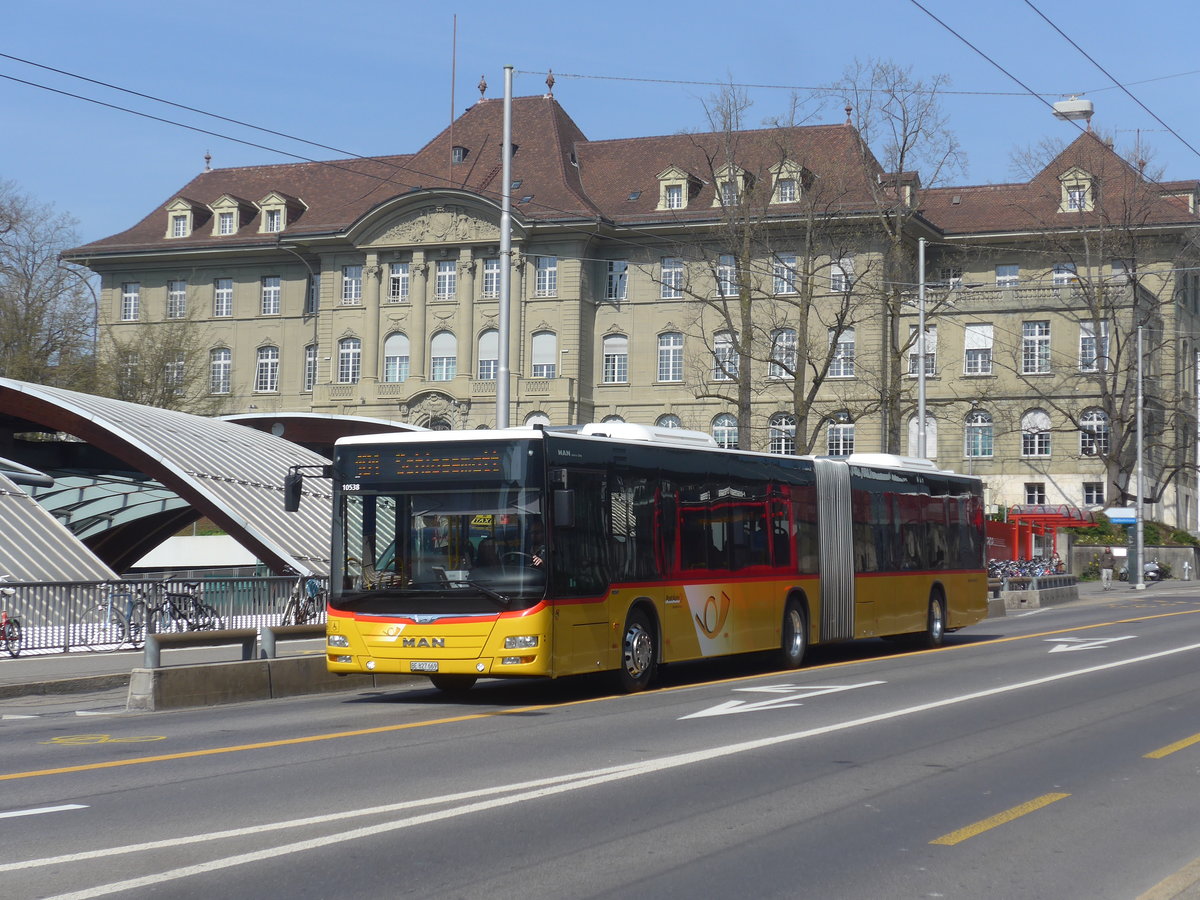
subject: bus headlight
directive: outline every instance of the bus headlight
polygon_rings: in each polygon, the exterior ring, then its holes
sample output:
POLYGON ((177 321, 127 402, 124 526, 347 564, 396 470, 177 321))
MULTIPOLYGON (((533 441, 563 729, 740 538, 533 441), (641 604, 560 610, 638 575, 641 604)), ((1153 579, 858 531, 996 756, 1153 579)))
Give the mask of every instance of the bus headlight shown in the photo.
POLYGON ((521 657, 515 656, 509 657, 502 657, 500 661, 502 665, 520 665, 532 663, 536 657, 530 656, 521 657))
POLYGON ((504 648, 509 650, 522 649, 530 649, 538 646, 539 640, 538 635, 519 635, 506 637, 504 641, 504 648))
POLYGON ((348 655, 343 656, 338 656, 334 657, 334 662, 342 664, 349 664, 353 662, 353 657, 348 655))
POLYGON ((330 634, 327 639, 328 646, 332 647, 343 648, 349 647, 349 641, 347 636, 339 634, 330 634))

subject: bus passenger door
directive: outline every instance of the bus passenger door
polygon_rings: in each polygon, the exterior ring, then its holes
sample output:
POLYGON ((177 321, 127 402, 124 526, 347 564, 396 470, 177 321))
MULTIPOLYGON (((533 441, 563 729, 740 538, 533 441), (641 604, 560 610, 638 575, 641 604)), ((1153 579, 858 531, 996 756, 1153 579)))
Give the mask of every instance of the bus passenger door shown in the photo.
POLYGON ((570 491, 572 512, 572 522, 551 522, 552 577, 554 670, 556 675, 593 671, 610 667, 611 640, 606 602, 611 577, 608 547, 609 516, 606 477, 602 471, 556 468, 550 489, 570 491))

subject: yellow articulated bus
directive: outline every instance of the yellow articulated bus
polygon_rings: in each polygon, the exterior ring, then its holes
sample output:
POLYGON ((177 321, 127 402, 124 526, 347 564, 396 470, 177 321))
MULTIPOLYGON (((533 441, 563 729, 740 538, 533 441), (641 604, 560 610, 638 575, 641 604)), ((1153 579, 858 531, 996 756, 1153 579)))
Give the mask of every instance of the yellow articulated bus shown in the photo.
POLYGON ((717 448, 706 434, 617 423, 578 426, 360 436, 338 440, 333 462, 335 519, 326 661, 332 673, 424 673, 441 690, 464 691, 482 677, 554 677, 610 671, 623 691, 643 690, 663 663, 773 650, 782 668, 799 667, 810 644, 903 634, 925 646, 940 646, 945 633, 978 622, 987 614, 982 485, 979 479, 941 471, 928 462, 875 454, 835 458, 784 456, 717 448))

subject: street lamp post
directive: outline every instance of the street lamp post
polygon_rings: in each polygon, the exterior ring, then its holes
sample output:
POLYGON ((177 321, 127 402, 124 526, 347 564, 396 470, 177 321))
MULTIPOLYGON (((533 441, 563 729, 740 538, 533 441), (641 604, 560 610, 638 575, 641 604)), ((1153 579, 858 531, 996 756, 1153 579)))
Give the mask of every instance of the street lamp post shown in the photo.
POLYGON ((1139 325, 1137 329, 1136 408, 1136 511, 1135 534, 1136 574, 1135 590, 1145 590, 1143 559, 1144 555, 1144 493, 1145 489, 1144 466, 1144 439, 1143 348, 1143 326, 1139 325))
POLYGON ((917 454, 922 459, 927 458, 926 409, 926 345, 925 330, 926 296, 925 255, 926 242, 925 238, 920 238, 918 244, 918 266, 919 270, 917 355, 918 359, 917 454))

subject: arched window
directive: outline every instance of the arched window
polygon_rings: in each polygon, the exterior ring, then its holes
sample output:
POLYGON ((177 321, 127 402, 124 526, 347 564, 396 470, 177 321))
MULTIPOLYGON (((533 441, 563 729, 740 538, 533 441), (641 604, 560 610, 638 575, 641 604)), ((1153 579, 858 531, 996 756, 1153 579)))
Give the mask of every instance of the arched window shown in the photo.
POLYGON ((317 378, 318 352, 318 346, 315 344, 310 344, 305 347, 302 391, 311 392, 315 385, 317 378))
POLYGON ((482 332, 478 340, 478 361, 477 376, 480 381, 495 381, 498 375, 499 334, 497 329, 489 329, 482 332))
POLYGON ((838 420, 829 422, 827 434, 827 455, 838 457, 846 457, 854 452, 855 438, 855 425, 845 416, 840 416, 838 420))
POLYGON ((968 415, 965 422, 965 456, 971 458, 989 458, 993 456, 994 440, 994 425, 992 415, 982 410, 975 410, 968 415))
POLYGON ((557 364, 557 341, 556 334, 551 331, 542 331, 532 334, 532 378, 556 378, 557 364))
POLYGON ((231 367, 231 350, 227 348, 215 348, 210 353, 210 393, 217 394, 230 393, 231 367))
POLYGON ((738 375, 739 362, 733 333, 726 331, 715 333, 713 344, 713 363, 712 380, 717 381, 735 381, 738 375))
POLYGON ((524 424, 531 427, 539 424, 545 426, 550 424, 550 419, 548 415, 539 411, 528 414, 524 420, 524 424))
POLYGON ((773 415, 769 421, 769 452, 776 454, 795 454, 796 450, 795 435, 796 430, 795 415, 780 412, 773 415))
POLYGON ((671 414, 665 414, 660 416, 656 420, 655 425, 664 428, 681 428, 682 424, 680 419, 677 415, 671 414))
POLYGON ((795 372, 797 356, 797 334, 794 328, 782 328, 773 332, 771 358, 768 368, 768 377, 775 378, 793 378, 795 372))
POLYGON ((1110 421, 1108 415, 1101 409, 1091 409, 1084 412, 1080 419, 1080 454, 1086 456, 1103 455, 1108 454, 1110 445, 1110 421))
POLYGON ((259 392, 278 392, 279 358, 279 348, 274 346, 258 347, 254 391, 259 392))
POLYGON ((662 382, 683 382, 683 334, 676 332, 667 332, 658 335, 658 352, 657 381, 662 382))
POLYGON ((354 337, 339 339, 338 346, 338 383, 356 383, 360 380, 361 372, 361 339, 354 337))
POLYGON ((384 341, 384 374, 383 381, 388 382, 403 382, 407 380, 410 374, 410 345, 409 338, 401 333, 391 333, 384 341))
POLYGON ((626 420, 621 415, 611 415, 605 416, 602 420, 603 423, 624 423, 626 420))
POLYGON ((440 331, 433 335, 431 343, 431 381, 450 381, 456 376, 457 344, 455 335, 447 331, 440 331))
MULTIPOLYGON (((935 459, 937 455, 937 420, 927 413, 925 419, 926 441, 926 459, 935 459)), ((918 416, 912 415, 908 422, 908 455, 915 458, 920 455, 918 451, 919 440, 918 429, 918 416)))
POLYGON ((1022 441, 1022 456, 1029 457, 1049 456, 1051 452, 1050 419, 1047 413, 1041 409, 1034 409, 1026 412, 1022 417, 1021 423, 1022 441))
POLYGON ((621 334, 609 334, 602 339, 603 370, 602 383, 628 383, 628 336, 621 334))
POLYGON ((738 423, 736 417, 729 413, 722 413, 714 418, 712 426, 714 439, 719 446, 725 448, 738 448, 738 423))

